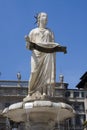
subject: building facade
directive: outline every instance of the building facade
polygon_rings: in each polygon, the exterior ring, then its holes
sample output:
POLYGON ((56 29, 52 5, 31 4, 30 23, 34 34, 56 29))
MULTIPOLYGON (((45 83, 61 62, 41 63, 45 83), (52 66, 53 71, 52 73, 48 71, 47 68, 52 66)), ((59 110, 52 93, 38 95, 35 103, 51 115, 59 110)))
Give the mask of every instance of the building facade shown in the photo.
MULTIPOLYGON (((87 129, 83 127, 83 124, 86 120, 87 122, 87 71, 80 79, 81 81, 77 84, 76 89, 68 89, 68 84, 66 83, 64 83, 64 78, 61 74, 60 77, 60 81, 57 83, 56 84, 52 95, 51 95, 55 100, 57 102, 64 102, 69 104, 73 107, 76 112, 76 114, 72 119, 68 119, 65 121, 55 125, 55 129, 68 130, 80 130, 87 129)), ((27 89, 28 83, 28 81, 12 81, 0 80, 0 130, 9 130, 13 128, 11 127, 18 127, 18 129, 24 130, 24 124, 20 122, 21 123, 17 124, 11 121, 9 122, 10 121, 6 118, 2 116, 2 111, 7 107, 14 103, 20 102, 24 99, 23 98, 27 96, 28 88, 27 89), (9 124, 10 122, 10 126, 9 124)))
MULTIPOLYGON (((26 95, 27 95, 27 93, 28 89, 27 91, 28 81, 19 81, 21 82, 17 81, 11 81, 1 80, 0 83, 0 130, 9 130, 8 126, 9 128, 9 123, 7 119, 8 118, 4 118, 1 113, 3 112, 1 111, 5 110, 3 109, 9 106, 14 103, 21 102, 26 95)), ((13 123, 12 121, 11 124, 13 123)))

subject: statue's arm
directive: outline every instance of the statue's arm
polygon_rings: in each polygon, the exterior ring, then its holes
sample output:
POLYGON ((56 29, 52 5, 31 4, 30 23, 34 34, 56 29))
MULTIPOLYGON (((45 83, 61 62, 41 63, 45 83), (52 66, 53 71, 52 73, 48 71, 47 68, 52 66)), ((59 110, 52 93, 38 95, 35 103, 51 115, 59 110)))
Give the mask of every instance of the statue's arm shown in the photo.
MULTIPOLYGON (((57 52, 64 52, 65 55, 67 52, 67 48, 64 46, 62 46, 58 43, 56 43, 58 46, 56 46, 54 50, 57 52)), ((55 43, 55 37, 53 32, 51 32, 52 42, 54 42, 55 43)))
POLYGON ((58 52, 64 52, 65 55, 67 52, 67 47, 63 46, 57 46, 56 48, 55 46, 55 51, 58 52))
POLYGON ((25 36, 26 44, 26 48, 30 50, 33 50, 33 46, 30 41, 30 39, 28 35, 25 36))

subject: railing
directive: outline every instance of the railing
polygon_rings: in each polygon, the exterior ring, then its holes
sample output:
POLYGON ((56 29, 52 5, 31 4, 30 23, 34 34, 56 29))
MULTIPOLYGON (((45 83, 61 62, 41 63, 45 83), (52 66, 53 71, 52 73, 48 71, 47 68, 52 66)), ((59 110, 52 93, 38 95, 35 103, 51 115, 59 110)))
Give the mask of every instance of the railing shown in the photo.
POLYGON ((23 96, 27 95, 28 89, 28 81, 11 81, 5 80, 1 80, 0 83, 0 96, 23 96))
POLYGON ((4 80, 0 80, 0 87, 15 87, 19 85, 22 87, 27 87, 28 85, 28 81, 14 81, 4 80))
POLYGON ((3 94, 1 90, 0 95, 0 96, 4 96, 2 97, 9 96, 26 96, 28 93, 27 89, 25 90, 18 90, 20 91, 16 90, 10 91, 9 92, 3 91, 3 94))

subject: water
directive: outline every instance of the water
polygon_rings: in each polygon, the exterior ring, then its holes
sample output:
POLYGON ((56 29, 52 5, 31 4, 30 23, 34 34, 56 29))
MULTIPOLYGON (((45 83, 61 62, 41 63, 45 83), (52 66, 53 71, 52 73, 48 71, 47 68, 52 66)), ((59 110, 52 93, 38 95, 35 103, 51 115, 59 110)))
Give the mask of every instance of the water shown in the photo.
POLYGON ((31 127, 29 117, 29 109, 25 109, 26 113, 26 123, 25 124, 26 130, 31 130, 31 127))
POLYGON ((11 127, 10 122, 8 118, 6 118, 6 130, 11 130, 11 127))

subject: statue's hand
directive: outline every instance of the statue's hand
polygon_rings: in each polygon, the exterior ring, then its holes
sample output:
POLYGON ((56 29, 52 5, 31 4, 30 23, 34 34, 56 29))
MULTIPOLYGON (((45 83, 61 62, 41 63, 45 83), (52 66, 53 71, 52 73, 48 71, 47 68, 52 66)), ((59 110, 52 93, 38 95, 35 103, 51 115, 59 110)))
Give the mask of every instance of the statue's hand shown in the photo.
POLYGON ((33 43, 30 42, 29 36, 25 35, 26 44, 26 48, 30 50, 33 50, 33 43))
POLYGON ((30 50, 33 50, 33 46, 30 42, 26 42, 26 48, 30 50))
POLYGON ((64 50, 64 54, 68 53, 67 52, 67 48, 65 47, 62 49, 64 50))
POLYGON ((29 42, 29 38, 26 34, 25 37, 26 42, 29 42))
POLYGON ((29 49, 29 42, 26 42, 26 48, 29 49))

